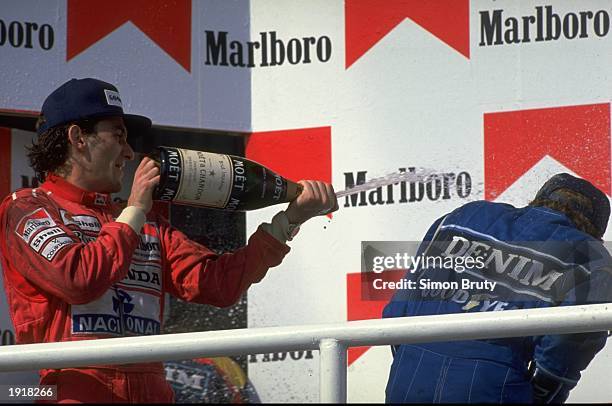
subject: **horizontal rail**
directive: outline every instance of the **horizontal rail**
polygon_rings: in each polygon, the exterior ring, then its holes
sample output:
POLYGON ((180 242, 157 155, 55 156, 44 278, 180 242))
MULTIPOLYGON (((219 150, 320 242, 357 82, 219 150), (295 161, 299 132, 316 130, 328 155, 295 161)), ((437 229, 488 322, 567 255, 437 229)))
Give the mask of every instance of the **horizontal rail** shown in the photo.
POLYGON ((303 350, 318 350, 320 342, 325 339, 334 339, 345 347, 478 339, 601 331, 612 330, 612 303, 601 304, 492 312, 411 317, 314 325, 256 328, 120 338, 6 346, 0 348, 0 371, 4 372, 50 368, 121 364, 272 352, 303 350))

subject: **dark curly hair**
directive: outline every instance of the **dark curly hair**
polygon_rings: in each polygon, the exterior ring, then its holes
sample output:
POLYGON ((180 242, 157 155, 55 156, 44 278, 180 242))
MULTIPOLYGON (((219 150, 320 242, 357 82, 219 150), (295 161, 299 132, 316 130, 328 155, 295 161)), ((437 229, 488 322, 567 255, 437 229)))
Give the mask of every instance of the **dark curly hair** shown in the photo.
POLYGON ((586 216, 578 210, 575 207, 583 207, 586 209, 592 209, 592 202, 585 196, 570 189, 564 188, 558 190, 560 195, 569 200, 573 200, 577 205, 574 207, 561 203, 561 202, 543 198, 536 199, 529 203, 530 206, 540 206, 549 208, 560 212, 566 215, 576 228, 596 238, 601 238, 596 228, 586 216))
MULTIPOLYGON (((72 122, 51 128, 44 132, 33 140, 31 146, 26 146, 27 152, 27 156, 39 182, 44 181, 48 173, 53 172, 62 175, 70 172, 70 168, 67 163, 69 151, 68 130, 72 125, 78 125, 85 134, 95 134, 98 120, 93 120, 89 119, 76 122, 72 122)), ((40 115, 37 121, 36 126, 37 130, 45 121, 44 116, 40 115)))

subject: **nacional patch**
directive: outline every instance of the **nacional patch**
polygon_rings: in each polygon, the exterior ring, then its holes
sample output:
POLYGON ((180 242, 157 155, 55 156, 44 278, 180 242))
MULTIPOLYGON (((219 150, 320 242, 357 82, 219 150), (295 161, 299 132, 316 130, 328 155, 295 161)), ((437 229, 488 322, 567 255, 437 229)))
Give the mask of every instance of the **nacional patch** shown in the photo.
POLYGON ((77 315, 73 315, 72 326, 72 333, 93 333, 108 334, 121 335, 123 331, 120 317, 114 315, 102 314, 81 314, 77 315))
POLYGON ((135 316, 136 315, 127 314, 122 316, 125 324, 125 335, 156 335, 160 334, 160 323, 156 320, 148 318, 135 316))
POLYGON ((103 296, 89 303, 71 306, 72 320, 72 333, 81 335, 90 334, 105 334, 122 336, 129 335, 149 335, 160 334, 161 324, 160 320, 161 308, 160 295, 151 294, 117 287, 112 287, 103 296))

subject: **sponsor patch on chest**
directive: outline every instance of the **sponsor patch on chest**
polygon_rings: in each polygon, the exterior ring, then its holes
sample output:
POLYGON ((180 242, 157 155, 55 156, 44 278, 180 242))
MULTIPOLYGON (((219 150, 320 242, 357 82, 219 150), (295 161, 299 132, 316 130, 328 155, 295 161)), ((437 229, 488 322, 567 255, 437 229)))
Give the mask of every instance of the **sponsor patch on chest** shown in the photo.
POLYGON ((136 261, 152 261, 158 263, 161 259, 161 244, 158 231, 156 225, 153 223, 146 223, 143 227, 143 229, 139 236, 140 241, 134 253, 133 259, 136 261))
POLYGON ((161 269, 159 265, 152 263, 141 264, 133 262, 132 261, 127 277, 120 281, 118 284, 133 287, 151 289, 157 292, 161 292, 161 269))
POLYGON ((117 287, 109 289, 101 298, 87 304, 72 306, 72 333, 77 335, 96 334, 105 334, 121 336, 126 335, 148 335, 159 334, 161 326, 160 320, 161 308, 160 296, 143 292, 117 287))

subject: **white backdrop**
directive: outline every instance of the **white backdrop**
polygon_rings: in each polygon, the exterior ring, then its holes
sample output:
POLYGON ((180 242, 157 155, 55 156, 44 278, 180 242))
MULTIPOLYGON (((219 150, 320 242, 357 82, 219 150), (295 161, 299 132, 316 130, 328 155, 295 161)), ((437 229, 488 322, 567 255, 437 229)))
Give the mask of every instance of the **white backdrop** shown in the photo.
MULTIPOLYGON (((405 168, 424 167, 441 174, 461 174, 462 182, 450 181, 447 196, 403 202, 397 185, 391 198, 386 191, 367 195, 363 205, 342 199, 340 210, 331 217, 317 218, 304 225, 284 263, 248 292, 248 320, 251 327, 333 322, 377 316, 384 303, 363 302, 351 293, 350 274, 360 272, 360 245, 363 240, 420 240, 433 220, 466 202, 484 198, 524 205, 550 174, 563 170, 585 177, 610 194, 610 100, 612 93, 609 64, 611 45, 604 18, 612 11, 612 0, 519 0, 383 0, 145 0, 88 2, 87 10, 76 0, 13 0, 3 2, 0 13, 0 110, 38 111, 46 94, 71 77, 97 77, 117 84, 128 112, 149 115, 156 124, 243 132, 247 137, 247 154, 292 179, 315 178, 331 181, 338 191, 360 176, 369 179, 405 168), (548 25, 534 20, 548 8, 562 19, 588 12, 599 16, 598 35, 592 17, 576 31, 586 36, 568 39, 561 29, 558 40, 536 41, 539 23, 544 37, 548 25), (30 49, 14 35, 28 23, 49 24, 55 37, 51 49, 41 49, 36 32, 30 49), (485 23, 497 10, 501 17, 497 25, 503 44, 481 46, 485 23), (513 38, 526 39, 523 22, 533 17, 528 42, 510 43, 513 38), (286 60, 271 67, 273 57, 280 58, 281 40, 286 60), (220 52, 217 66, 212 61, 214 52, 220 52), (228 63, 222 67, 223 51, 228 63)), ((314 352, 250 357, 249 374, 263 401, 318 401, 318 354, 314 352)), ((350 352, 349 402, 382 401, 391 357, 387 346, 350 352)), ((612 401, 612 394, 596 377, 610 375, 611 345, 594 360, 570 401, 612 401)), ((13 133, 11 187, 21 186, 21 175, 29 170, 23 159, 24 133, 13 133)), ((247 214, 247 234, 279 209, 271 208, 247 214)), ((567 23, 567 32, 572 35, 573 24, 567 23)), ((8 320, 0 318, 4 329, 8 320)))
MULTIPOLYGON (((564 156, 550 157, 545 145, 543 154, 531 145, 516 147, 512 138, 501 139, 485 128, 485 114, 590 104, 609 104, 611 94, 609 72, 604 66, 611 49, 609 38, 592 37, 584 39, 487 46, 481 46, 481 13, 502 9, 504 18, 536 14, 537 1, 469 1, 469 8, 469 58, 440 39, 446 28, 434 28, 437 21, 450 21, 457 26, 468 24, 460 15, 446 16, 457 12, 459 2, 429 2, 429 7, 412 2, 362 2, 371 18, 360 30, 363 37, 377 30, 385 35, 347 69, 346 50, 363 39, 358 35, 348 35, 346 25, 357 19, 352 8, 357 2, 313 1, 309 2, 264 0, 252 2, 252 38, 262 31, 276 30, 284 38, 328 35, 334 47, 330 61, 324 64, 284 66, 253 71, 253 136, 261 132, 285 130, 289 138, 295 129, 329 126, 331 135, 331 180, 337 191, 347 187, 346 174, 367 171, 367 179, 410 167, 426 167, 441 173, 468 172, 472 185, 471 193, 462 199, 451 186, 449 199, 400 203, 396 185, 393 204, 346 207, 344 198, 332 220, 321 218, 307 222, 292 244, 292 251, 285 261, 249 292, 249 326, 266 326, 345 321, 368 305, 349 300, 346 275, 360 270, 360 243, 364 240, 419 241, 433 220, 469 200, 485 199, 485 188, 502 192, 494 199, 525 206, 549 175, 565 170, 588 178, 593 156, 575 156, 573 161, 557 161, 564 156), (485 177, 485 165, 490 164, 496 172, 504 158, 510 175, 525 160, 534 162, 507 185, 507 189, 496 187, 505 174, 494 172, 485 177), (485 141, 497 146, 495 157, 485 155, 485 141), (420 15, 420 7, 432 11, 427 19, 420 15), (395 28, 389 28, 390 20, 399 20, 395 28), (393 9, 385 18, 382 8, 393 9), (396 18, 402 11, 407 18, 396 18)), ((264 400, 297 401, 318 401, 318 368, 316 352, 313 359, 250 363, 250 375, 264 400)), ((382 401, 392 355, 387 346, 369 349, 349 366, 349 402, 382 401)), ((599 355, 572 396, 573 401, 610 401, 612 393, 599 385, 596 374, 609 374, 611 348, 599 355)), ((612 2, 548 1, 558 15, 587 10, 612 10, 612 2)), ((608 149, 607 171, 602 177, 609 190, 609 112, 607 126, 601 135, 574 134, 598 156, 597 149, 608 149)), ((277 210, 271 207, 248 215, 248 233, 277 210)), ((296 172, 294 165, 304 165, 303 174, 321 162, 285 163, 284 171, 296 172)), ((532 142, 555 142, 544 137, 532 142)), ((541 115, 544 128, 549 117, 541 115)), ((272 156, 269 163, 277 163, 278 159, 272 156)), ((525 131, 538 132, 527 125, 525 131)))

